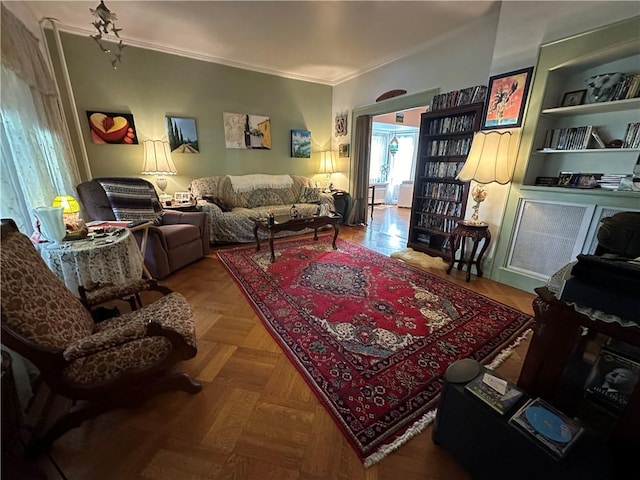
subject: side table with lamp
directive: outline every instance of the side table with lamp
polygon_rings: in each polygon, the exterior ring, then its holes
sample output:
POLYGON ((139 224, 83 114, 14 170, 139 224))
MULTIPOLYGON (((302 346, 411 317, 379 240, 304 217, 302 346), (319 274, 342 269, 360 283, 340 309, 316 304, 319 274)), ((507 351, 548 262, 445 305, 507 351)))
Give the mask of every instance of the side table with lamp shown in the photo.
POLYGON ((466 264, 466 281, 470 282, 471 267, 475 265, 478 277, 483 277, 482 264, 483 257, 489 246, 491 236, 488 223, 479 220, 479 206, 487 198, 487 192, 484 185, 491 183, 505 184, 511 181, 515 165, 515 152, 517 145, 516 134, 512 131, 479 131, 474 134, 472 145, 464 165, 455 179, 467 182, 473 180, 478 182, 471 191, 471 196, 474 201, 472 219, 460 221, 450 237, 452 254, 447 272, 448 275, 457 262, 459 271, 466 264), (473 243, 470 255, 465 258, 465 242, 468 237, 473 243), (478 246, 483 242, 482 247, 478 254, 478 246), (460 247, 460 256, 456 258, 457 251, 460 247))

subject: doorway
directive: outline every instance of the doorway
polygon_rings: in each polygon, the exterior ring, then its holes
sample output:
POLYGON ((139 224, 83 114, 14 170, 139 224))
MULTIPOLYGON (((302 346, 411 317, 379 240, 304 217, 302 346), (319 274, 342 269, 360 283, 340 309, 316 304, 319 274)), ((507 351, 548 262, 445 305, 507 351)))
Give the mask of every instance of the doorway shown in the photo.
POLYGON ((421 114, 429 109, 425 106, 373 116, 370 142, 371 146, 369 162, 369 185, 375 187, 370 190, 369 197, 369 203, 410 208, 413 194, 413 182, 417 155, 421 114))
POLYGON ((372 128, 372 120, 374 116, 404 111, 426 105, 430 105, 435 95, 439 93, 439 88, 410 95, 403 95, 371 105, 354 109, 353 114, 352 154, 350 164, 350 190, 353 203, 349 219, 349 225, 366 225, 371 202, 367 202, 369 190, 369 176, 370 170, 369 166, 372 128))

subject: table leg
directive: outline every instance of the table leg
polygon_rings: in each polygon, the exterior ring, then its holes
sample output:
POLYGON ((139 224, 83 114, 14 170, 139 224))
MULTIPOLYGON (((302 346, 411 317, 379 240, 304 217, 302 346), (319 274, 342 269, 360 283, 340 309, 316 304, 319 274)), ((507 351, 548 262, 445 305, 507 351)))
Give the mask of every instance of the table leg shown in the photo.
POLYGON ((374 211, 375 201, 375 186, 371 186, 370 188, 372 189, 371 208, 371 220, 373 220, 374 211))
POLYGON ((269 238, 270 252, 271 256, 270 258, 270 262, 273 263, 275 262, 274 243, 273 241, 274 239, 273 234, 274 236, 273 231, 270 231, 269 234, 269 238))
POLYGON ((460 245, 461 252, 460 257, 458 261, 458 265, 457 267, 459 271, 461 271, 464 264, 465 255, 466 237, 464 236, 460 236, 461 247, 460 245))
POLYGON ((145 257, 146 249, 148 238, 148 227, 143 229, 143 235, 141 243, 142 265, 143 272, 147 279, 152 279, 152 276, 145 263, 145 257))
POLYGON ((476 265, 478 278, 483 276, 482 264, 482 260, 485 253, 488 248, 490 241, 490 234, 491 233, 487 232, 487 236, 482 239, 484 242, 482 248, 479 253, 476 265))
POLYGON ((314 229, 314 241, 317 241, 318 240, 317 233, 318 228, 316 226, 314 229))
POLYGON ((255 225, 253 229, 253 232, 256 243, 256 251, 260 251, 260 241, 258 233, 258 225, 255 225))
POLYGON ((459 240, 457 236, 453 234, 452 235, 450 240, 451 242, 451 256, 448 267, 446 271, 447 274, 450 274, 451 271, 454 266, 456 261, 455 258, 458 247, 459 240))
POLYGON ((478 271, 479 271, 477 262, 474 262, 474 260, 479 242, 479 240, 475 238, 472 239, 473 245, 472 250, 470 256, 467 261, 467 263, 466 282, 470 282, 471 270, 472 265, 475 263, 478 271))
POLYGON ((334 229, 334 234, 332 244, 333 249, 335 250, 337 249, 336 242, 339 232, 339 226, 336 222, 335 224, 332 224, 332 225, 334 229))

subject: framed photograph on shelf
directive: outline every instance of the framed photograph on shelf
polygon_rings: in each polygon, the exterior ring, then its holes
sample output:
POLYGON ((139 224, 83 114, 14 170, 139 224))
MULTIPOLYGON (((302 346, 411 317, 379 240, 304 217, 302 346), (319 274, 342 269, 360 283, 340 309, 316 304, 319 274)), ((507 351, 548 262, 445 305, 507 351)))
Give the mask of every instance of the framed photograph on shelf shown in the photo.
POLYGON ((576 421, 568 417, 539 398, 529 401, 512 416, 509 423, 554 458, 559 459, 564 458, 584 432, 584 428, 576 421))
POLYGON ((586 95, 587 89, 583 89, 581 90, 573 91, 565 93, 561 103, 561 107, 565 107, 581 105, 583 104, 586 95))
POLYGON ((534 67, 529 67, 524 69, 490 77, 487 96, 484 108, 481 130, 508 128, 513 128, 521 126, 534 67))

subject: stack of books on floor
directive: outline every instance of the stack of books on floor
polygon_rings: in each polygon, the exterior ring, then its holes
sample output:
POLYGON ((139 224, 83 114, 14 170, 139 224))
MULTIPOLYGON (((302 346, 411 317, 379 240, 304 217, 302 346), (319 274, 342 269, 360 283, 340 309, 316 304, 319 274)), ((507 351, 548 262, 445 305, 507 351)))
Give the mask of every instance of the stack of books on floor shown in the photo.
POLYGON ((597 180, 597 182, 600 188, 610 190, 618 190, 621 180, 626 177, 626 174, 604 174, 601 178, 597 180))

